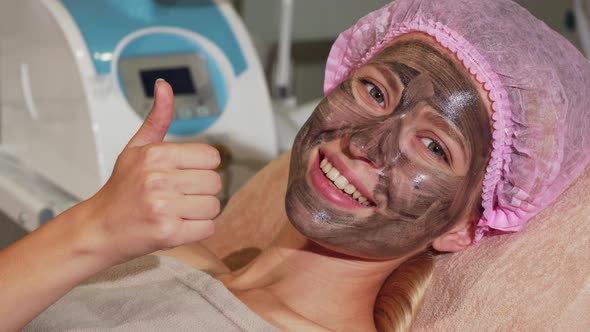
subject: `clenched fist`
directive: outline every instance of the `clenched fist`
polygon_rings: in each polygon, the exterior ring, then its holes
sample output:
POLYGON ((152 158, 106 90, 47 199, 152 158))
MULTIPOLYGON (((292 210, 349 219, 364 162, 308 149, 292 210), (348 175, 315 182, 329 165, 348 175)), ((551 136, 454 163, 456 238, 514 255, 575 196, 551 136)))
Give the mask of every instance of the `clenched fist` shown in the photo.
POLYGON ((124 149, 118 158, 111 177, 97 194, 84 203, 91 211, 92 237, 116 261, 126 260, 158 250, 170 248, 203 239, 211 235, 214 231, 213 219, 220 212, 220 202, 215 196, 221 189, 221 178, 215 171, 220 162, 219 152, 209 145, 198 143, 178 143, 162 142, 173 117, 174 109, 174 99, 172 90, 169 84, 162 80, 157 80, 155 90, 155 100, 151 111, 141 127, 124 149))

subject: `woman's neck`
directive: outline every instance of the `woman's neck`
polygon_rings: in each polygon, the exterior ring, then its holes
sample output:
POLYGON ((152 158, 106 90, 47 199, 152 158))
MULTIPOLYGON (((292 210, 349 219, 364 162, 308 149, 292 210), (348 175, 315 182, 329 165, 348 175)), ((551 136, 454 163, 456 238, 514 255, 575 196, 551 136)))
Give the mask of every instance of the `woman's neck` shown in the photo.
POLYGON ((232 291, 256 312, 271 322, 280 318, 268 316, 264 308, 275 307, 261 305, 255 301, 269 300, 277 303, 284 309, 314 324, 330 330, 374 330, 373 309, 375 300, 383 282, 389 275, 404 259, 381 261, 371 261, 357 259, 332 252, 306 239, 288 223, 272 244, 266 249, 249 265, 230 276, 218 277, 232 291))

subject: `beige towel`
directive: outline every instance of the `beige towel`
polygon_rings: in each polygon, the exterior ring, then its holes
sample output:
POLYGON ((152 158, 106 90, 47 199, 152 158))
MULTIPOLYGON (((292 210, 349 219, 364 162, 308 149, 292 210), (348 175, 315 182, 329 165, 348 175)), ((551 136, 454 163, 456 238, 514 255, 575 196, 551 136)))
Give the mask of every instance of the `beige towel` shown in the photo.
POLYGON ((127 263, 116 266, 100 274, 74 289, 48 309, 26 327, 24 331, 159 331, 276 331, 276 329, 258 316, 242 303, 218 281, 207 274, 169 257, 146 256, 127 263))

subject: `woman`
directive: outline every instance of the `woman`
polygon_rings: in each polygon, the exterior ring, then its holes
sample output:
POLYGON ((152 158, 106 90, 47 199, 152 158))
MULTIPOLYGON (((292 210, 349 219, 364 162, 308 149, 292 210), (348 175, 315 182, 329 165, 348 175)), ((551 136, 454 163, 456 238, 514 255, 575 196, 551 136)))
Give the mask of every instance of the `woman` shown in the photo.
MULTIPOLYGON (((148 257, 117 267, 73 290, 29 325, 30 330, 53 327, 58 330, 86 327, 122 329, 191 327, 266 330, 275 327, 286 330, 371 330, 404 329, 414 313, 421 282, 428 279, 420 270, 425 260, 412 258, 431 249, 448 252, 461 250, 488 233, 520 230, 529 218, 548 205, 582 172, 590 159, 587 112, 590 70, 587 61, 570 45, 511 1, 434 1, 403 0, 370 14, 337 39, 327 64, 326 97, 302 129, 294 143, 285 208, 289 220, 269 246, 247 266, 232 273, 205 248, 195 245, 166 252, 196 268, 209 271, 212 277, 170 258, 148 257), (414 270, 418 286, 402 280, 400 274, 414 270), (195 298, 205 299, 214 310, 205 308, 195 298), (397 287, 397 295, 388 294, 397 287)), ((102 256, 113 262, 146 253, 155 247, 170 246, 187 241, 182 221, 165 228, 170 240, 139 246, 137 240, 104 242, 102 256)), ((124 211, 125 206, 104 212, 109 198, 127 187, 108 185, 77 211, 92 211, 97 215, 116 215, 102 220, 121 220, 116 211, 124 211)), ((168 85, 159 83, 155 110, 171 97, 168 85)), ((183 219, 201 219, 203 215, 173 208, 183 219)), ((116 167, 114 179, 125 170, 123 157, 116 167)), ((206 237, 210 232, 196 229, 191 236, 206 237)), ((168 186, 156 180, 151 188, 157 191, 168 186)), ((188 167, 207 167, 192 160, 188 167)), ((86 234, 101 234, 90 227, 86 234)), ((151 115, 147 123, 160 123, 151 115)), ((157 154, 151 160, 168 160, 157 154)), ((110 232, 123 239, 124 232, 110 232)))

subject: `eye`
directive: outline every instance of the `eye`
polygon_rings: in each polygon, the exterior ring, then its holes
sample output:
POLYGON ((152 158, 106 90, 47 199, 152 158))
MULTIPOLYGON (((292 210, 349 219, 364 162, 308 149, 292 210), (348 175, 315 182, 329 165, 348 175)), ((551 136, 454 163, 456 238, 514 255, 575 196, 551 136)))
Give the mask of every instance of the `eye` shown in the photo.
POLYGON ((364 85, 366 90, 369 94, 381 107, 385 107, 385 97, 383 92, 374 84, 369 81, 365 80, 361 80, 364 85))
POLYGON ((430 151, 437 157, 442 159, 448 162, 448 158, 446 153, 441 145, 436 141, 432 139, 427 137, 420 138, 422 142, 428 149, 430 151))

